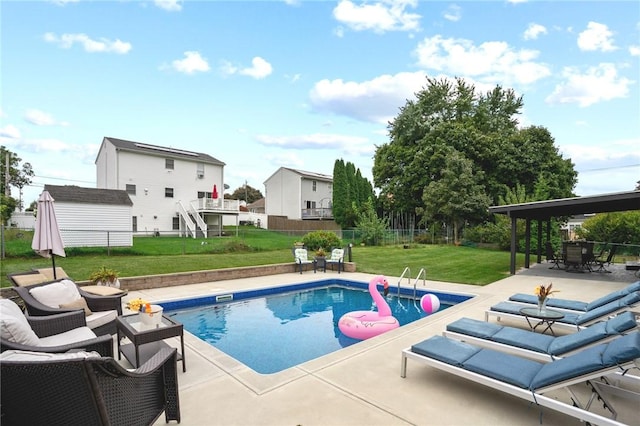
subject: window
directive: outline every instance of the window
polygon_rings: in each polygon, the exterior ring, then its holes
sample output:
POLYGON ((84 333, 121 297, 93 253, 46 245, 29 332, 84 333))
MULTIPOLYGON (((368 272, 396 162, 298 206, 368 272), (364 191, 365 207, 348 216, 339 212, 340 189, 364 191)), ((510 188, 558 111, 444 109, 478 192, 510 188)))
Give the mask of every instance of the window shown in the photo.
POLYGON ((165 197, 168 198, 173 198, 174 194, 174 192, 173 188, 165 188, 165 197))
POLYGON ((179 218, 178 216, 174 216, 172 219, 172 229, 174 230, 178 230, 180 229, 180 225, 179 218))
POLYGON ((137 216, 133 216, 132 219, 132 230, 133 232, 137 232, 137 216))
POLYGON ((165 159, 165 168, 171 170, 175 169, 174 168, 174 159, 165 159))
POLYGON ((198 163, 197 166, 197 176, 199 179, 203 179, 205 174, 205 168, 204 163, 198 163))
POLYGON ((128 184, 126 184, 126 192, 131 195, 136 195, 136 185, 128 184))
POLYGON ((317 187, 317 183, 314 179, 314 181, 312 181, 312 191, 315 192, 316 192, 317 187))

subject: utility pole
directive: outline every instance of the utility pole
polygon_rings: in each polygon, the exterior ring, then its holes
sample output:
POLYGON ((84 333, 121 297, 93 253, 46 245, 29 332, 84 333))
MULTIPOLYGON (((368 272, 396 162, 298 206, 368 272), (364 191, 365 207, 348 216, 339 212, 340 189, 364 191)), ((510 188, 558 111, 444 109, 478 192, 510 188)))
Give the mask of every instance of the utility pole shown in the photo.
MULTIPOLYGON (((0 258, 5 260, 5 226, 4 219, 0 219, 0 247, 1 245, 0 254, 0 258)), ((9 198, 10 194, 9 184, 10 178, 9 168, 10 162, 10 155, 8 151, 6 153, 5 178, 5 196, 9 198)))

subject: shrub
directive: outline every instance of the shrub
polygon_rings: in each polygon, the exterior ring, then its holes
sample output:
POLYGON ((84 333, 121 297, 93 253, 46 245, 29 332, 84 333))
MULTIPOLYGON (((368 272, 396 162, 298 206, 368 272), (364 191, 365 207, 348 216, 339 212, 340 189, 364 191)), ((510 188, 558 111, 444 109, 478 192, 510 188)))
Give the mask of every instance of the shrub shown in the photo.
POLYGON ((307 249, 314 251, 320 248, 329 249, 333 248, 342 247, 342 241, 337 235, 332 232, 328 231, 313 231, 306 234, 302 239, 302 241, 307 249))

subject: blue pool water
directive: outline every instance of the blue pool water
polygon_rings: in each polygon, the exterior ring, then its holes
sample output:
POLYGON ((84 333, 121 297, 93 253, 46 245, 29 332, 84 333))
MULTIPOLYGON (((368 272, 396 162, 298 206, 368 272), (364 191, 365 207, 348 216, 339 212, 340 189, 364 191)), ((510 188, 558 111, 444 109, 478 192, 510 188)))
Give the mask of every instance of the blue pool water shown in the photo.
MULTIPOLYGON (((185 329, 259 373, 266 374, 274 373, 354 344, 359 341, 343 336, 337 326, 339 318, 348 311, 375 309, 374 305, 365 284, 341 280, 325 280, 319 282, 293 286, 234 294, 232 303, 215 303, 215 297, 192 299, 183 301, 162 303, 166 314, 183 324, 185 329)), ((401 326, 427 316, 419 307, 419 299, 424 291, 417 294, 417 299, 403 297, 399 298, 393 290, 386 298, 401 326)), ((437 294, 441 300, 441 310, 470 296, 437 294), (453 296, 453 300, 447 300, 447 296, 453 296)), ((227 295, 217 299, 228 299, 227 295)))

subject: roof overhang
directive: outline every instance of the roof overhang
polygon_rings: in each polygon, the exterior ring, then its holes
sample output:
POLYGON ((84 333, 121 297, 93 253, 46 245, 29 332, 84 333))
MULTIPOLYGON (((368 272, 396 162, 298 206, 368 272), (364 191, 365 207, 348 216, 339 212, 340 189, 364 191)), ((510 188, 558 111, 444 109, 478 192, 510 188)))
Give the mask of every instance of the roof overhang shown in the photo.
POLYGON ((571 198, 559 199, 501 206, 494 206, 489 208, 489 213, 504 214, 513 218, 525 218, 541 220, 545 220, 554 217, 564 217, 573 215, 621 211, 640 210, 640 191, 635 191, 605 194, 571 198))

